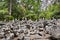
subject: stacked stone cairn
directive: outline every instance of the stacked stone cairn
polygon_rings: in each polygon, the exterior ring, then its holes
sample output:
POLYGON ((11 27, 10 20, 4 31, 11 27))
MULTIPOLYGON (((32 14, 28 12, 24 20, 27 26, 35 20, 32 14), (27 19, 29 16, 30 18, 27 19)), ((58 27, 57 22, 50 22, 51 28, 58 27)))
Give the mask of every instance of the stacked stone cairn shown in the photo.
POLYGON ((37 21, 32 21, 31 19, 29 20, 24 20, 18 21, 20 20, 15 20, 7 22, 0 22, 0 40, 60 40, 60 19, 56 20, 57 19, 50 20, 46 20, 40 19, 37 21))

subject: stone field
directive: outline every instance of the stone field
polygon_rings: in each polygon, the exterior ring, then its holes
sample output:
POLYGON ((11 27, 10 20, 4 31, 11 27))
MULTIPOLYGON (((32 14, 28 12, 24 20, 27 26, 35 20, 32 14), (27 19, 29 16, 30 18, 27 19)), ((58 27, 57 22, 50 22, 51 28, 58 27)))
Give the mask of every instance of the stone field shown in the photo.
POLYGON ((41 19, 37 21, 28 20, 24 20, 18 21, 20 20, 15 20, 7 22, 0 22, 0 40, 60 40, 60 19, 56 20, 57 19, 49 20, 45 20, 41 19))

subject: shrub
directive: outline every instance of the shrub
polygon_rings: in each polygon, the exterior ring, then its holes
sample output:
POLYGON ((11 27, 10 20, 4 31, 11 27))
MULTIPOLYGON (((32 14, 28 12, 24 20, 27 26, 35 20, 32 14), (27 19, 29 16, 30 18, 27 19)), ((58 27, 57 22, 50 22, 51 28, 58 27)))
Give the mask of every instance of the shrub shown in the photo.
POLYGON ((13 20, 15 18, 13 16, 9 16, 5 18, 7 20, 5 21, 13 20))

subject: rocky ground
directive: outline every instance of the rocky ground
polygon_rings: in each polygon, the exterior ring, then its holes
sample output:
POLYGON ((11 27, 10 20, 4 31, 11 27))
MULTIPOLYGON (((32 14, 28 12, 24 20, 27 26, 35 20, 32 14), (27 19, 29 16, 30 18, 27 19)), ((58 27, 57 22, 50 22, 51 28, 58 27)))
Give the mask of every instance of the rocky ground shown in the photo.
POLYGON ((28 20, 24 20, 20 21, 19 20, 15 20, 8 22, 0 22, 0 40, 60 40, 60 19, 56 20, 57 19, 49 20, 43 20, 41 19, 37 21, 28 20))

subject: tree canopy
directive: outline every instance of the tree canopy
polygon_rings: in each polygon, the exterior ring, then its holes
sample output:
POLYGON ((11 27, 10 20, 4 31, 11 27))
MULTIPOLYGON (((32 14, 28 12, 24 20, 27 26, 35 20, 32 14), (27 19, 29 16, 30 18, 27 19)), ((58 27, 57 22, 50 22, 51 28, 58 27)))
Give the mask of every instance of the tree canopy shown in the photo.
POLYGON ((0 20, 8 20, 19 19, 19 20, 23 18, 32 19, 33 20, 37 20, 41 18, 50 19, 54 17, 55 18, 60 18, 60 3, 55 3, 51 5, 48 6, 47 10, 44 11, 43 9, 41 12, 41 0, 0 0, 0 20))

